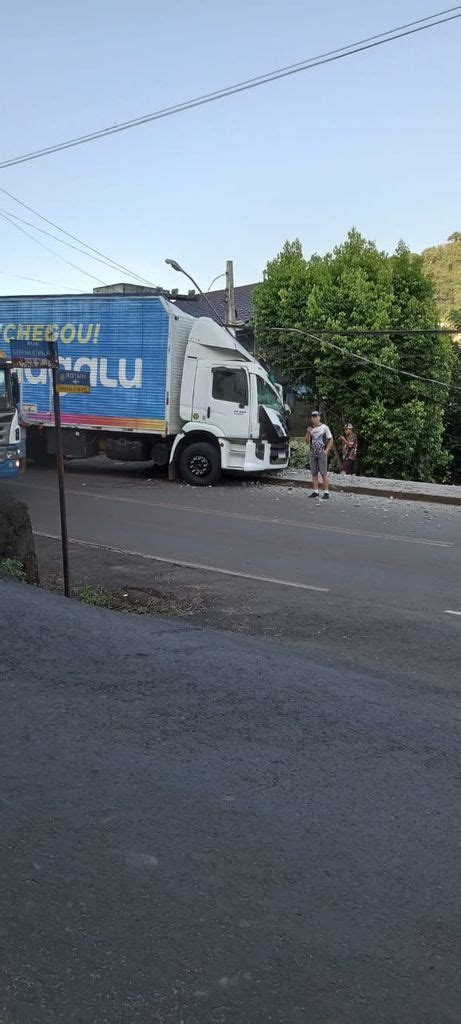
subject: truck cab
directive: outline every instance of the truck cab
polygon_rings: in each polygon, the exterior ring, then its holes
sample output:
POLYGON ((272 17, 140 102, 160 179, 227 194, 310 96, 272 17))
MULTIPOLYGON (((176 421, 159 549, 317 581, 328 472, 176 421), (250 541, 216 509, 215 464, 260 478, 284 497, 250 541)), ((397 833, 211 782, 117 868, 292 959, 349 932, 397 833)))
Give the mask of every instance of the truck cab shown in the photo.
POLYGON ((170 463, 178 465, 180 474, 186 481, 197 485, 214 483, 222 471, 258 473, 288 466, 289 444, 283 404, 279 392, 260 363, 229 333, 207 318, 200 318, 192 328, 186 348, 180 400, 180 414, 184 424, 174 443, 170 463))
POLYGON ((20 426, 18 413, 19 397, 19 388, 17 376, 12 370, 6 360, 0 358, 0 478, 5 478, 17 476, 23 470, 25 462, 25 444, 23 432, 20 426))

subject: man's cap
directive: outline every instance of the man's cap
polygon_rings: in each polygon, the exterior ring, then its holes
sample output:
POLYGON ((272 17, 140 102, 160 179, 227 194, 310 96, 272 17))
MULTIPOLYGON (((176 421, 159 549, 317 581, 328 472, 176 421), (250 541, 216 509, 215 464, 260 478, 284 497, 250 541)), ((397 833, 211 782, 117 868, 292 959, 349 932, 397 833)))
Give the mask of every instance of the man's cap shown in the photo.
POLYGON ((320 412, 315 410, 311 412, 311 417, 318 416, 320 417, 320 412))
POLYGON ((353 424, 349 422, 345 424, 346 428, 354 429, 353 428, 353 424))

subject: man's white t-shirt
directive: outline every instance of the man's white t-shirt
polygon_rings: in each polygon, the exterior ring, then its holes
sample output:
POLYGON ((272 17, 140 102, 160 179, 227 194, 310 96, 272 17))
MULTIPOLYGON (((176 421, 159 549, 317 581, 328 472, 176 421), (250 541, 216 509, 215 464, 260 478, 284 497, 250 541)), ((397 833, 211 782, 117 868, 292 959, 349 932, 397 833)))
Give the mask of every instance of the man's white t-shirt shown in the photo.
POLYGON ((311 453, 314 455, 321 455, 325 450, 326 445, 329 440, 332 439, 332 434, 329 428, 326 424, 321 424, 317 426, 308 428, 311 438, 311 453))

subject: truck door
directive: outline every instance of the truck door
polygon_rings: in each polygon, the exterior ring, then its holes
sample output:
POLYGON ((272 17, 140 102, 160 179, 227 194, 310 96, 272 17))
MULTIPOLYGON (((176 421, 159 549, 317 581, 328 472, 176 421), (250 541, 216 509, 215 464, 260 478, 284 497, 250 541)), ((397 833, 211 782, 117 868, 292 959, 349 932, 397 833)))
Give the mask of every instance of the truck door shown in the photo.
POLYGON ((247 439, 249 435, 250 422, 249 411, 249 388, 248 375, 246 369, 240 366, 235 367, 219 365, 211 368, 209 387, 209 399, 207 409, 207 419, 222 430, 225 436, 230 439, 247 439))

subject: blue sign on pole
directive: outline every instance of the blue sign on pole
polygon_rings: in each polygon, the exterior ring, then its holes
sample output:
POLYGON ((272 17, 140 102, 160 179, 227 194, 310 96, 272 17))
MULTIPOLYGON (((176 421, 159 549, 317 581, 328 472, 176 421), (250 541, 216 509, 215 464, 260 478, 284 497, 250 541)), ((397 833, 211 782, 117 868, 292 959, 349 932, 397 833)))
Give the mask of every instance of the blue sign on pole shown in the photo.
POLYGON ((50 366, 50 353, 48 345, 46 341, 38 341, 16 340, 11 340, 11 361, 13 366, 27 368, 41 368, 50 366))
POLYGON ((61 393, 88 393, 91 391, 90 380, 90 371, 85 371, 67 370, 59 368, 57 372, 57 390, 61 393))

